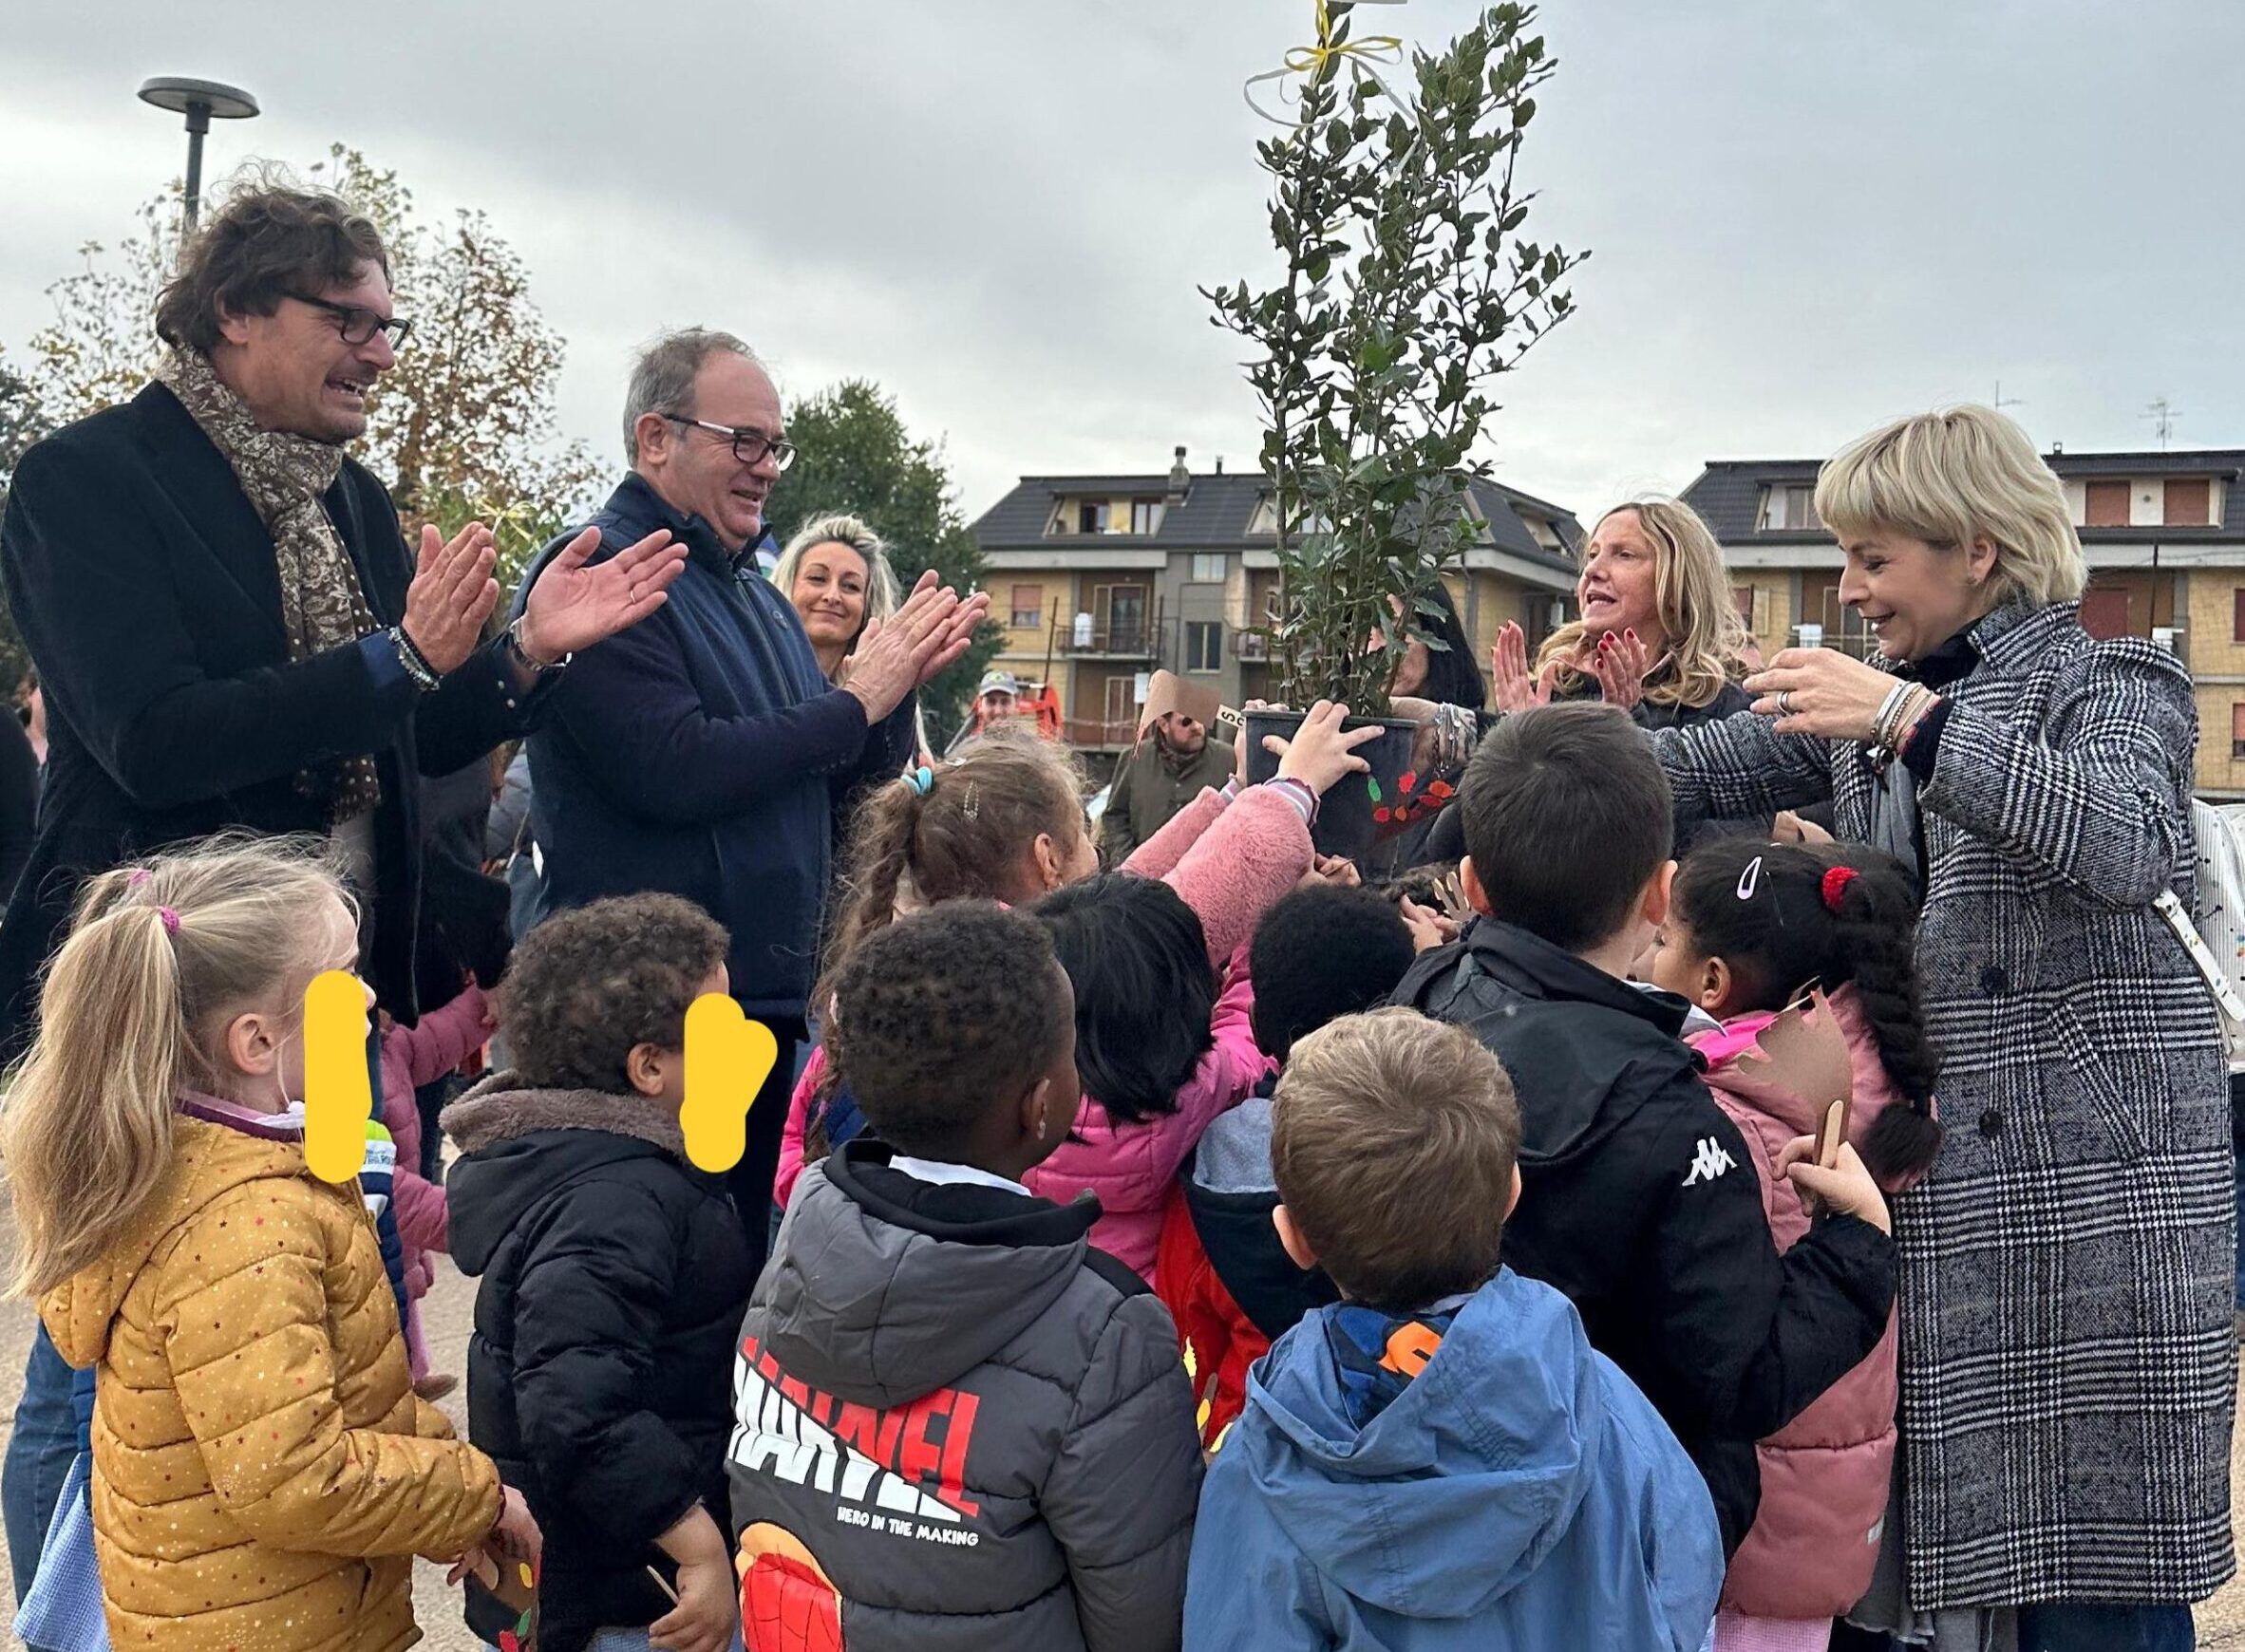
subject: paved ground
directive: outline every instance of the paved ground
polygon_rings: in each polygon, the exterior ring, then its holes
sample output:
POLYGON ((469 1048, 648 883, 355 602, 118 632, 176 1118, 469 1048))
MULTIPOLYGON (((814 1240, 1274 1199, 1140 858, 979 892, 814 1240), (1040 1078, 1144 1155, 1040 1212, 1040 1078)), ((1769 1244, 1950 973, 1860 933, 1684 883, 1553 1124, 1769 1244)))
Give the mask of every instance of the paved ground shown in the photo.
MULTIPOLYGON (((462 1373, 473 1302, 473 1286, 441 1258, 439 1280, 423 1304, 431 1348, 440 1369, 462 1373)), ((458 1594, 443 1587, 442 1571, 424 1564, 417 1568, 416 1613, 428 1638, 422 1644, 431 1652, 482 1652, 481 1644, 464 1627, 460 1618, 458 1594)), ((4 1437, 19 1387, 33 1316, 25 1305, 0 1303, 0 1439, 4 1437)), ((2198 1612, 2201 1647, 2245 1652, 2245 1584, 2234 1583, 2198 1612)), ((2245 1508, 2245 1429, 2233 1443, 2233 1503, 2245 1508)), ((464 1385, 443 1404, 464 1433, 464 1385)), ((12 1649, 21 1644, 9 1634, 4 1644, 12 1649)), ((5 1537, 0 1535, 0 1556, 5 1554, 5 1537)))

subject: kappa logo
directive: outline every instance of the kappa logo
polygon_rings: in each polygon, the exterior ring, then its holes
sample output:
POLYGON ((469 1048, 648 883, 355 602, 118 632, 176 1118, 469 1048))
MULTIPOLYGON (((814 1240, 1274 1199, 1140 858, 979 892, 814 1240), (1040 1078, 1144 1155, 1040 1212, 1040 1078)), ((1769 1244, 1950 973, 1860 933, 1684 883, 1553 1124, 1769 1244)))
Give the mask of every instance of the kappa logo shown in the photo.
POLYGON ((1683 1185, 1687 1187, 1718 1178, 1735 1167, 1735 1161, 1716 1137, 1699 1139, 1692 1167, 1683 1185))
POLYGON ((744 1338, 736 1366, 737 1421, 727 1457, 748 1473, 766 1474, 837 1498, 836 1521, 954 1546, 974 1547, 980 1536, 962 1523, 979 1514, 979 1504, 965 1493, 963 1474, 979 1402, 977 1396, 940 1388, 904 1407, 883 1411, 840 1400, 785 1375, 753 1338, 744 1338))

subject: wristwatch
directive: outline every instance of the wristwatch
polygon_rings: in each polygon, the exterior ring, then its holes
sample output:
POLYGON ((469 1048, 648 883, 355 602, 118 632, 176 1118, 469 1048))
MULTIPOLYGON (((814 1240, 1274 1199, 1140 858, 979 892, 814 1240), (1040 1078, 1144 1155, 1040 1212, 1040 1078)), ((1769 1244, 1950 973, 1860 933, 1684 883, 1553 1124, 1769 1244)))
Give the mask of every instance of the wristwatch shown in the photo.
POLYGON ((544 675, 560 670, 569 665, 574 657, 574 653, 565 653, 557 660, 548 663, 541 663, 532 659, 522 646, 520 632, 524 620, 519 616, 506 628, 502 635, 503 646, 511 658, 535 674, 544 675))

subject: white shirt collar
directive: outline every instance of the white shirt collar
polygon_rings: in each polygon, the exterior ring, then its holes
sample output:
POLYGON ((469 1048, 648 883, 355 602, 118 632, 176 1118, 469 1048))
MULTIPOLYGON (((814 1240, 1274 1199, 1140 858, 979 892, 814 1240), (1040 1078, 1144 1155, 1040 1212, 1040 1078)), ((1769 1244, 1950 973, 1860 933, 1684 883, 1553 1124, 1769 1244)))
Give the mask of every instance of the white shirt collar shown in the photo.
POLYGON ((974 1166, 942 1161, 928 1160, 895 1153, 889 1162, 891 1168, 931 1185, 977 1185, 1034 1196, 1028 1188, 1019 1183, 974 1166))

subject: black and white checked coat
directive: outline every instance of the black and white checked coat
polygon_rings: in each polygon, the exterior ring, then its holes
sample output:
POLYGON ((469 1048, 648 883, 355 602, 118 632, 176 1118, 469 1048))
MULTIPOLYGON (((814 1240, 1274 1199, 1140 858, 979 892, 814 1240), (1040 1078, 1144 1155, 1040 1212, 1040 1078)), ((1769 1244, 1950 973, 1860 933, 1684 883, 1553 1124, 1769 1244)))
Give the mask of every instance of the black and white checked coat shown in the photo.
MULTIPOLYGON (((1917 788, 1928 870, 1917 952, 1929 1027, 1943 1054, 1937 1098, 1948 1142, 1930 1176, 1894 1204, 1900 1260, 1901 1403, 1909 1593, 1920 1609, 2079 1600, 2185 1601, 2204 1598, 2233 1573, 2228 1458, 2237 1370, 2232 1322, 2234 1196, 2224 1057, 2216 1009, 2186 953, 2151 904, 2169 888, 2189 904, 2194 869, 2189 800, 2198 723, 2190 676, 2171 652, 2137 639, 2094 642, 2069 604, 1998 610, 1969 632, 1981 664, 1951 687, 1932 779, 1917 788)), ((1872 786, 1861 745, 1776 734, 1767 720, 1750 714, 1655 737, 1682 820, 1764 816, 1830 796, 1842 840, 1872 836, 1872 786)))

